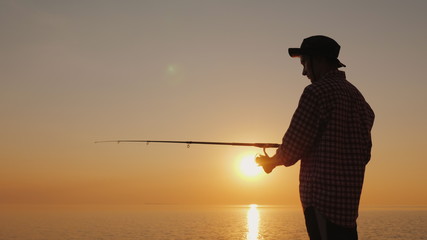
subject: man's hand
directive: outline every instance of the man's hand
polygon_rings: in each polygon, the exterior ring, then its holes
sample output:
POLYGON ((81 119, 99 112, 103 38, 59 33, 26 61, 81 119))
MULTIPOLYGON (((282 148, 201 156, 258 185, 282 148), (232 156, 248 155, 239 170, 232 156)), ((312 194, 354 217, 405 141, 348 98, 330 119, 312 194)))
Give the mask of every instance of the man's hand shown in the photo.
POLYGON ((258 165, 263 167, 264 170, 268 175, 276 166, 281 165, 274 156, 272 157, 267 156, 269 155, 261 155, 257 157, 256 158, 256 162, 258 165))

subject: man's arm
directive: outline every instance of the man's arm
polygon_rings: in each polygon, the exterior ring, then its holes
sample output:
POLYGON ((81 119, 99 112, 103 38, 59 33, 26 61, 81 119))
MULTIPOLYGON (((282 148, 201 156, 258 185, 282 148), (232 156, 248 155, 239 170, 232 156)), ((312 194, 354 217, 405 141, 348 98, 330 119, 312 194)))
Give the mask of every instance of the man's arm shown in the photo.
POLYGON ((282 165, 289 166, 293 165, 305 155, 312 147, 318 134, 320 126, 319 102, 311 86, 306 87, 301 97, 297 108, 293 116, 289 127, 283 138, 282 143, 277 150, 275 155, 271 157, 262 155, 256 159, 257 163, 264 168, 265 172, 268 173, 272 171, 276 166, 282 165))

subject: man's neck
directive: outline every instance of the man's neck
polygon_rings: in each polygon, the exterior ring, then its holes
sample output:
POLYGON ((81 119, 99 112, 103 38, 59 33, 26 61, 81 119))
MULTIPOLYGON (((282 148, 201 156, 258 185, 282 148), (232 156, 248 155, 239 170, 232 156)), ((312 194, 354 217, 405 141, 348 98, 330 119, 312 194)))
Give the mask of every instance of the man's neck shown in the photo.
POLYGON ((331 72, 339 70, 337 68, 333 67, 325 67, 327 66, 320 68, 316 74, 315 81, 311 81, 314 82, 316 82, 322 80, 324 76, 331 72))

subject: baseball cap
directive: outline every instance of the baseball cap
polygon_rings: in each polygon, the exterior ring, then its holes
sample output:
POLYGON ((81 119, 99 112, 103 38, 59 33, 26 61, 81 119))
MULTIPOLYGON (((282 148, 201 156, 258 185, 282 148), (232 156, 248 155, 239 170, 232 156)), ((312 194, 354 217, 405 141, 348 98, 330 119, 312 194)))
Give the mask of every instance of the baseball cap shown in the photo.
POLYGON ((338 57, 340 49, 340 45, 333 39, 326 36, 320 35, 315 35, 317 36, 312 36, 304 39, 300 47, 301 48, 289 48, 288 50, 290 57, 301 57, 302 55, 313 56, 323 56, 337 61, 337 67, 345 67, 345 65, 338 60, 338 57))

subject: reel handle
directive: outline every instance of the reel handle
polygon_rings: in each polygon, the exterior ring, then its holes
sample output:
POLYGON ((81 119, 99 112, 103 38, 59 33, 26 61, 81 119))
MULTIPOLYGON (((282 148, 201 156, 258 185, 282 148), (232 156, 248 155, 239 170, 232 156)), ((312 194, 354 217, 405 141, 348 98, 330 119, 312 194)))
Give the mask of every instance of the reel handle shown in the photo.
POLYGON ((264 156, 262 155, 258 155, 256 158, 256 163, 260 166, 262 166, 265 173, 269 174, 276 166, 268 163, 266 164, 267 161, 270 161, 270 157, 267 153, 265 148, 263 148, 264 156))
POLYGON ((266 157, 267 156, 269 158, 270 158, 266 151, 266 148, 263 148, 263 151, 266 157))

